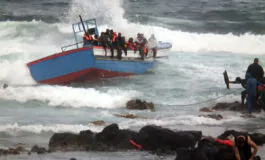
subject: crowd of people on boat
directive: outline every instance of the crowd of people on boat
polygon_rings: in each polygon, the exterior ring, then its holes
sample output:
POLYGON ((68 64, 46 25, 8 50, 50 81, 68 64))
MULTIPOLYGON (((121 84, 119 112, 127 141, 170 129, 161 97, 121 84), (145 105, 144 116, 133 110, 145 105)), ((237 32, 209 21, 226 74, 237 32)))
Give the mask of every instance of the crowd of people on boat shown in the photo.
POLYGON ((110 49, 111 55, 110 57, 113 58, 114 56, 114 49, 118 50, 117 51, 117 57, 118 59, 122 59, 122 53, 124 52, 125 56, 127 56, 127 51, 129 50, 133 50, 135 54, 138 50, 140 55, 141 59, 143 59, 151 52, 153 53, 153 57, 155 58, 157 54, 157 41, 153 33, 150 38, 147 40, 143 33, 138 33, 136 39, 135 41, 131 36, 126 42, 126 38, 120 33, 118 33, 118 34, 111 29, 106 29, 106 31, 101 33, 99 37, 95 33, 93 38, 92 35, 94 34, 90 34, 86 32, 83 37, 84 45, 102 46, 103 47, 105 52, 105 56, 107 56, 107 49, 110 49))

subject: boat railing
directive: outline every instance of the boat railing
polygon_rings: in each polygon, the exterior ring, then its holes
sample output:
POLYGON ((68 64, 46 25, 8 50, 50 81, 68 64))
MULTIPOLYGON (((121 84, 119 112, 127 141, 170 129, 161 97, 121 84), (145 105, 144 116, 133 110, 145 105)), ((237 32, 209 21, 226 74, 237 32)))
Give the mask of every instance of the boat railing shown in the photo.
POLYGON ((81 47, 83 45, 83 41, 76 43, 61 47, 62 52, 67 51, 72 49, 76 49, 80 48, 79 45, 80 43, 81 47))

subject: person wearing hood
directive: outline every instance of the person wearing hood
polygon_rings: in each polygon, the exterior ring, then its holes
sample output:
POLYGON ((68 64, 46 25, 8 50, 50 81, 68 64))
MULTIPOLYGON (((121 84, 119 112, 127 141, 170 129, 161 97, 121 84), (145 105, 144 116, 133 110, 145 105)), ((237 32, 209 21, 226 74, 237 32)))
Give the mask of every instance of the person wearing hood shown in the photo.
POLYGON ((148 40, 148 45, 149 51, 150 49, 153 53, 153 57, 155 58, 157 54, 157 41, 153 33, 150 38, 148 40))

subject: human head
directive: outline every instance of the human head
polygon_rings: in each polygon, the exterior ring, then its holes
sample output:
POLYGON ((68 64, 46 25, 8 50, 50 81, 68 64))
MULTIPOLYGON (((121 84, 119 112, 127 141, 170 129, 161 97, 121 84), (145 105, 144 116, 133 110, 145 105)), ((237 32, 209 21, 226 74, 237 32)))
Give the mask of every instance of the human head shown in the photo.
POLYGON ((121 37, 121 33, 118 33, 118 36, 121 37))
POLYGON ((259 59, 257 58, 256 58, 253 60, 255 61, 253 62, 258 64, 259 63, 259 59))
POLYGON ((244 145, 245 141, 245 137, 243 135, 239 135, 238 137, 237 135, 236 141, 237 145, 242 146, 244 145))

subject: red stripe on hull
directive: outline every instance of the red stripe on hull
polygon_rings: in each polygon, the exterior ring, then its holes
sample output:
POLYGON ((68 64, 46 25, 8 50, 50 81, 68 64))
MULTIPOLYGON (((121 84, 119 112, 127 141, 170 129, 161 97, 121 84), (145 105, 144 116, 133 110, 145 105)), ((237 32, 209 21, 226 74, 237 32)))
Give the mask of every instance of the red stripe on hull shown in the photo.
POLYGON ((46 84, 64 84, 69 83, 76 80, 77 79, 88 73, 93 69, 91 68, 83 70, 76 72, 75 72, 65 75, 49 79, 45 80, 39 81, 39 83, 46 84))
POLYGON ((27 66, 30 66, 37 63, 47 60, 59 57, 60 56, 66 55, 69 54, 76 52, 87 50, 89 50, 93 48, 91 47, 85 47, 83 48, 75 49, 63 52, 62 52, 48 56, 34 61, 27 63, 27 66))
POLYGON ((73 82, 83 82, 85 81, 99 79, 104 78, 108 78, 122 76, 127 76, 136 75, 132 73, 127 73, 115 72, 104 70, 92 68, 90 68, 88 69, 72 73, 62 76, 54 78, 41 81, 39 81, 39 83, 48 84, 65 84, 73 82))

